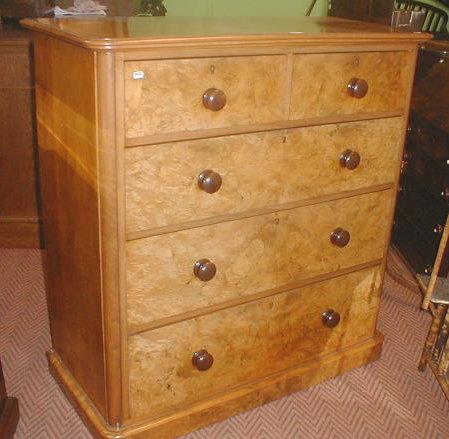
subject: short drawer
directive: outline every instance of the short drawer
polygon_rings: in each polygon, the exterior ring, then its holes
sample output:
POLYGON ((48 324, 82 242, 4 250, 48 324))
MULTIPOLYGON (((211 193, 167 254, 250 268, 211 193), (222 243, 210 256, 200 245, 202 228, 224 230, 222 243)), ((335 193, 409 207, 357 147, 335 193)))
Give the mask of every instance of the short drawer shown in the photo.
POLYGON ((127 263, 127 297, 128 321, 131 327, 225 302, 242 297, 281 287, 287 289, 289 284, 323 274, 382 258, 385 250, 394 195, 393 191, 382 191, 335 201, 181 231, 127 242, 126 247, 127 263), (351 237, 346 246, 340 247, 331 243, 330 236, 338 227, 348 231, 351 237), (215 266, 215 275, 208 280, 203 280, 213 274, 215 266))
POLYGON ((393 182, 398 167, 402 136, 402 118, 391 118, 342 124, 338 124, 181 142, 154 146, 130 148, 125 152, 126 192, 126 231, 133 232, 229 214, 236 214, 253 209, 261 209, 276 205, 380 184, 393 182), (341 157, 348 150, 359 155, 361 163, 355 168, 342 166, 341 157), (208 173, 210 178, 206 183, 200 179, 208 173))
POLYGON ((224 390, 295 366, 308 359, 340 349, 368 339, 374 334, 380 293, 381 276, 379 269, 375 268, 357 272, 284 293, 167 326, 134 336, 129 339, 130 405, 132 417, 156 416, 163 411, 167 413, 211 397, 224 390), (333 323, 337 322, 337 312, 341 320, 335 327, 329 327, 323 323, 323 314, 331 310, 336 312, 326 314, 333 317, 333 323), (206 351, 197 365, 206 369, 213 358, 213 364, 209 369, 200 371, 193 363, 194 352, 206 351))
POLYGON ((290 119, 297 119, 361 113, 371 113, 395 111, 405 111, 407 94, 411 80, 413 56, 411 52, 398 52, 335 53, 317 54, 302 54, 294 56, 293 67, 292 94, 290 112, 290 119))
POLYGON ((233 126, 275 122, 286 118, 288 109, 287 57, 283 55, 269 56, 236 57, 141 61, 125 63, 125 130, 127 138, 136 138, 166 133, 200 130, 233 126))

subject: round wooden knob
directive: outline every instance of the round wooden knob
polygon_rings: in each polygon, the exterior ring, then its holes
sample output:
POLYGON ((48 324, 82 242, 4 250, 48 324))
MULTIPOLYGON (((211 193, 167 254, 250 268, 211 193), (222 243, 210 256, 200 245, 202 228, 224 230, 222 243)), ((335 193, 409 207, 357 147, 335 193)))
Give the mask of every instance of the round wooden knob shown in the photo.
POLYGON ((368 90, 368 84, 365 80, 358 78, 352 78, 347 87, 348 94, 352 97, 357 98, 359 99, 364 97, 367 94, 368 90))
POLYGON ((200 189, 210 194, 217 192, 221 187, 222 183, 222 179, 220 175, 212 170, 208 169, 202 172, 198 177, 198 185, 200 189))
POLYGON ((348 231, 341 228, 336 228, 331 234, 330 239, 331 243, 339 247, 344 247, 349 243, 350 239, 350 234, 348 231))
POLYGON ((335 327, 339 324, 340 320, 340 314, 332 309, 330 309, 322 313, 322 321, 324 325, 330 328, 334 328, 335 327))
POLYGON ((340 162, 341 166, 347 168, 348 170, 352 170, 356 169, 359 165, 360 164, 361 158, 358 152, 347 149, 341 154, 340 158, 340 162))
POLYGON ((215 276, 216 272, 216 267, 214 263, 213 263, 208 259, 200 259, 195 263, 194 268, 194 273, 197 278, 202 281, 205 282, 209 281, 215 276))
POLYGON ((212 111, 218 111, 225 107, 227 99, 226 98, 226 94, 221 90, 214 88, 210 88, 204 92, 203 97, 203 105, 208 109, 212 111))
POLYGON ((192 359, 192 364, 200 371, 205 371, 209 369, 213 364, 214 360, 212 355, 206 350, 201 350, 194 353, 192 359))

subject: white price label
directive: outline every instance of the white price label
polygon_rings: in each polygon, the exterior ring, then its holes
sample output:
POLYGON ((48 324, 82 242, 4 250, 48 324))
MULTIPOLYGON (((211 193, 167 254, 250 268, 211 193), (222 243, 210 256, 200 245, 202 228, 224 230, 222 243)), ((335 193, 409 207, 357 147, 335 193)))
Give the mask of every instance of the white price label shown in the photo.
POLYGON ((133 79, 136 80, 144 79, 145 75, 146 74, 142 71, 136 71, 132 73, 133 79))

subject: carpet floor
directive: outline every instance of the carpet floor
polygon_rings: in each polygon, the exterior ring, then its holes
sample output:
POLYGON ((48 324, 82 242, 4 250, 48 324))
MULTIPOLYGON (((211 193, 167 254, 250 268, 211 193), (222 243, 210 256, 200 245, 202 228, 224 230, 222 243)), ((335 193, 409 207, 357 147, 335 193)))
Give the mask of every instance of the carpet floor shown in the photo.
MULTIPOLYGON (((381 359, 374 363, 308 389, 239 415, 188 435, 184 439, 338 439, 342 438, 369 439, 418 439, 449 438, 449 404, 429 370, 422 374, 416 368, 431 317, 419 309, 420 298, 410 274, 394 252, 390 252, 379 325, 386 338, 381 359)), ((8 392, 19 399, 21 416, 16 435, 16 439, 82 439, 91 437, 49 374, 44 353, 50 347, 50 339, 40 255, 38 250, 0 250, 0 349, 8 392)))

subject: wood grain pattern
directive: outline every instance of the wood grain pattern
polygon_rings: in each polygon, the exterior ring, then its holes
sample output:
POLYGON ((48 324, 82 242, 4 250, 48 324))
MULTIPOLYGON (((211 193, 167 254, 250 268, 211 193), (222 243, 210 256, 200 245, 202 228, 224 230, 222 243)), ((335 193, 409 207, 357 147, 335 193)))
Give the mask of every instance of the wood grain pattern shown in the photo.
POLYGON ((339 349, 335 352, 327 355, 320 356, 300 364, 296 367, 231 390, 223 394, 218 395, 202 403, 193 405, 172 415, 163 416, 157 419, 142 421, 136 424, 128 422, 120 429, 114 428, 106 423, 95 408, 77 381, 72 376, 56 353, 52 352, 48 353, 50 370, 58 381, 84 421, 95 435, 102 438, 115 439, 131 438, 136 439, 171 439, 175 437, 224 419, 238 413, 282 397, 293 392, 301 390, 376 360, 380 356, 383 340, 383 335, 376 331, 375 336, 365 341, 345 349, 339 349))
POLYGON ((35 146, 34 135, 34 89, 0 89, 0 134, 2 139, 0 143, 0 217, 25 217, 37 219, 35 146))
POLYGON ((132 337, 129 342, 130 362, 130 386, 131 412, 133 417, 151 417, 174 411, 178 408, 204 399, 239 384, 290 368, 307 359, 346 347, 371 337, 374 333, 380 294, 380 277, 378 269, 370 269, 271 297, 158 329, 132 337), (214 358, 214 363, 209 370, 200 373, 192 364, 192 353, 205 348, 214 358), (341 314, 340 324, 332 330, 322 324, 321 314, 331 308, 341 314))
POLYGON ((414 45, 428 36, 394 33, 383 27, 337 20, 180 20, 168 18, 164 21, 135 18, 26 21, 36 31, 37 91, 46 226, 48 230, 47 277, 53 348, 49 355, 52 370, 96 434, 105 437, 173 437, 371 361, 380 354, 381 337, 374 332, 385 253, 394 203, 394 166, 399 164, 399 124, 404 124, 407 104, 403 89, 410 85, 414 45), (191 185, 206 166, 223 174, 222 200, 203 205, 191 185), (336 90, 336 80, 365 73, 375 76, 363 105, 348 103, 336 90), (357 171, 336 170, 335 154, 357 139, 364 155, 357 171), (190 362, 194 350, 211 349, 217 361, 207 375, 195 375, 190 362), (202 95, 208 87, 222 88, 228 103, 217 113, 203 108, 202 95), (219 270, 210 282, 201 282, 192 275, 195 260, 209 257, 219 270), (334 330, 322 326, 318 317, 328 303, 342 313, 342 325, 334 330), (330 233, 339 226, 349 230, 353 238, 344 249, 330 245, 330 233), (130 79, 136 70, 145 72, 142 80, 130 79), (293 67, 294 93, 290 98, 293 67), (382 85, 394 84, 379 94, 382 85), (285 175, 289 164, 293 175, 285 175))
MULTIPOLYGON (((0 47, 0 64, 1 68, 0 83, 0 88, 33 88, 32 65, 30 57, 30 42, 28 38, 26 38, 27 44, 16 45, 13 41, 9 47, 3 39, 3 44, 0 47)), ((0 34, 2 31, 0 28, 0 34)))
POLYGON ((290 120, 316 116, 327 116, 333 114, 345 114, 394 110, 400 110, 405 111, 409 80, 408 68, 413 65, 414 57, 412 52, 385 52, 361 53, 303 54, 294 56, 293 69, 292 96, 290 110, 290 120), (349 96, 347 90, 348 82, 354 77, 365 79, 368 83, 368 93, 364 98, 358 99, 349 96))
POLYGON ((35 136, 35 105, 29 32, 6 25, 0 28, 0 181, 0 247, 40 247, 39 212, 37 197, 37 172, 35 136))
POLYGON ((126 104, 125 117, 126 137, 130 138, 146 136, 161 133, 231 126, 274 122, 285 118, 287 109, 287 92, 288 88, 286 56, 259 56, 255 57, 242 57, 143 61, 125 63, 125 94, 126 104), (219 111, 212 111, 205 108, 202 102, 203 93, 210 88, 217 88, 225 92, 227 99, 226 107, 219 111), (136 70, 144 72, 145 77, 139 80, 133 79, 133 74, 136 70))
POLYGON ((22 218, 0 218, 0 248, 38 248, 43 246, 42 225, 40 221, 36 219, 22 218))
POLYGON ((124 242, 124 216, 122 212, 124 205, 123 188, 122 180, 123 172, 117 172, 123 165, 123 149, 117 140, 116 127, 115 84, 115 54, 110 52, 103 52, 96 55, 96 67, 97 101, 98 115, 97 119, 98 141, 98 185, 100 212, 100 227, 102 302, 104 345, 105 379, 107 406, 107 420, 112 425, 121 425, 123 417, 127 415, 128 399, 127 370, 123 360, 127 355, 126 332, 125 328, 126 320, 121 309, 125 308, 122 270, 124 270, 123 252, 124 242), (110 146, 117 144, 116 148, 110 146))
POLYGON ((53 346, 101 412, 106 413, 104 366, 100 266, 98 195, 94 74, 94 55, 88 51, 38 34, 35 39, 39 150, 43 200, 43 217, 45 240, 44 267, 53 346), (76 68, 67 68, 75 58, 76 68))
POLYGON ((402 130, 402 117, 358 122, 207 139, 128 149, 125 156, 126 186, 126 228, 128 233, 227 214, 232 214, 305 199, 392 182, 398 165, 397 160, 402 130), (220 174, 223 182, 219 192, 208 194, 198 188, 197 177, 204 169, 211 169, 220 174), (358 151, 362 157, 360 166, 351 172, 340 165, 339 157, 348 147, 358 151))
POLYGON ((133 241, 127 243, 127 275, 128 323, 132 325, 140 324, 270 289, 287 283, 359 264, 383 257, 385 242, 389 227, 387 219, 391 209, 393 193, 389 190, 351 198, 229 222, 133 241), (217 265, 216 277, 208 282, 202 282, 194 277, 193 268, 195 261, 206 257, 217 265), (337 248, 330 243, 329 236, 336 227, 342 227, 350 231, 352 239, 346 248, 337 248))

